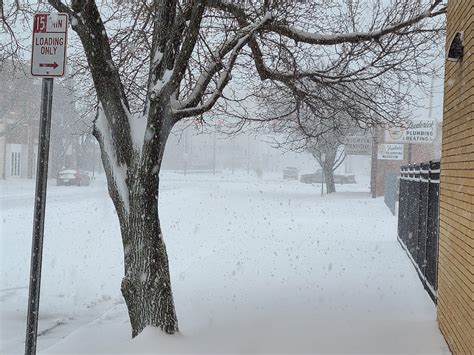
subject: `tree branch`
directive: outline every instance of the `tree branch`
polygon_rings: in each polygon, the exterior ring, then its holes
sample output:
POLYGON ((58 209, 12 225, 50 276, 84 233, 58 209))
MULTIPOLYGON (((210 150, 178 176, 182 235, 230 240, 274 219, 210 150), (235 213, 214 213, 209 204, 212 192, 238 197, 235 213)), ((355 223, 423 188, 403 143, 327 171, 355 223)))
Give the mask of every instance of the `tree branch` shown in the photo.
POLYGON ((108 121, 114 141, 119 141, 124 144, 116 144, 118 163, 130 165, 131 161, 131 151, 129 148, 132 144, 128 119, 128 112, 129 108, 128 103, 118 71, 113 62, 107 33, 95 1, 81 0, 72 1, 71 9, 58 0, 49 0, 50 5, 59 11, 63 11, 69 14, 70 21, 73 29, 79 36, 85 52, 98 98, 102 105, 108 121))
POLYGON ((442 0, 435 0, 431 6, 425 11, 404 21, 376 30, 368 32, 357 32, 334 35, 324 35, 305 31, 289 26, 282 24, 273 23, 265 26, 264 30, 274 32, 292 39, 299 42, 316 45, 334 45, 346 43, 359 43, 367 41, 376 41, 385 36, 394 33, 396 33, 417 23, 425 19, 445 14, 447 10, 445 7, 436 12, 435 9, 441 4, 442 0))
POLYGON ((178 120, 182 118, 201 114, 211 109, 222 94, 223 90, 230 80, 233 67, 241 50, 248 42, 252 35, 268 22, 272 20, 271 14, 267 14, 259 21, 253 24, 247 26, 239 30, 233 37, 222 44, 219 48, 212 56, 213 60, 209 64, 207 68, 203 71, 197 81, 193 90, 187 100, 183 102, 176 102, 173 108, 173 112, 178 120), (222 68, 224 68, 217 81, 216 87, 210 97, 202 105, 198 105, 202 99, 206 90, 214 75, 222 68), (229 52, 230 54, 227 65, 224 67, 222 61, 229 52))

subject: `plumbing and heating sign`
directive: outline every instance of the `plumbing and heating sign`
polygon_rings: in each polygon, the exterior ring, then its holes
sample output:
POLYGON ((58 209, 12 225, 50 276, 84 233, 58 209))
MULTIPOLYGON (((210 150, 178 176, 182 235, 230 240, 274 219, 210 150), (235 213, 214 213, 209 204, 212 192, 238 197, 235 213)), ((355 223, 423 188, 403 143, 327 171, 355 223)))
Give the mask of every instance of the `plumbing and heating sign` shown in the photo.
POLYGON ((31 59, 31 73, 33 76, 48 77, 60 77, 64 75, 65 71, 68 21, 67 14, 61 13, 39 13, 34 15, 33 30, 32 61, 31 59))
POLYGON ((377 156, 379 160, 403 160, 404 146, 403 144, 379 144, 378 147, 378 156, 377 156))
POLYGON ((385 131, 385 143, 402 143, 425 144, 432 144, 436 136, 436 120, 414 120, 409 122, 406 127, 396 127, 390 128, 385 131))

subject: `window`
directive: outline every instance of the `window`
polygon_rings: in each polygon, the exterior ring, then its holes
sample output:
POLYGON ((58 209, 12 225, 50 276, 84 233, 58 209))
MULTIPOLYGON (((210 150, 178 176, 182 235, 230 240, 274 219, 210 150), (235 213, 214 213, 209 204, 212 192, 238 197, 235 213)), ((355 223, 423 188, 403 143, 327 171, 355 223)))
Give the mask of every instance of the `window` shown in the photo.
POLYGON ((21 165, 20 152, 12 152, 11 169, 11 176, 20 176, 20 169, 21 165))

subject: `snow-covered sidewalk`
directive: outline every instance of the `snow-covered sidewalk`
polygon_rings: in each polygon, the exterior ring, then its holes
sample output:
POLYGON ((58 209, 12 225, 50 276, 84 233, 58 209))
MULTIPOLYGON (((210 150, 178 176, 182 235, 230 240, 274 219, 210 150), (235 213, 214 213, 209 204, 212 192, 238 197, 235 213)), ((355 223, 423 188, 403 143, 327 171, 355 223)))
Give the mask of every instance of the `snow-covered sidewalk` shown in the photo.
MULTIPOLYGON (((207 176, 164 173, 162 177, 161 209, 160 214, 170 259, 173 287, 181 332, 179 336, 165 336, 154 329, 147 329, 131 342, 127 314, 119 292, 122 271, 121 248, 117 220, 103 184, 99 181, 92 187, 63 187, 64 195, 57 191, 48 203, 40 327, 39 348, 44 353, 296 353, 426 353, 441 354, 450 352, 437 327, 435 307, 424 290, 407 256, 396 241, 396 220, 381 199, 370 199, 366 184, 342 186, 343 192, 321 198, 319 187, 292 181, 283 181, 278 176, 259 179, 243 175, 207 176)), ((22 352, 29 266, 32 208, 17 204, 10 206, 2 202, 1 239, 0 302, 1 320, 0 353, 22 352)), ((7 199, 14 199, 11 189, 7 199)))

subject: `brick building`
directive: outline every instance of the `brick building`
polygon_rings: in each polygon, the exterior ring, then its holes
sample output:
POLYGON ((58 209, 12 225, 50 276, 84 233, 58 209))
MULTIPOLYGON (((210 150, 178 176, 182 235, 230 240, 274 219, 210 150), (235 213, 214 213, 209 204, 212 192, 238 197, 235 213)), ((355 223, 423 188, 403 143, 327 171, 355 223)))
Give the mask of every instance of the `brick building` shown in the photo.
POLYGON ((440 222, 438 284, 438 319, 440 328, 454 354, 474 354, 474 2, 470 0, 449 0, 447 22, 447 49, 457 32, 464 32, 464 56, 460 61, 454 62, 446 61, 445 73, 443 133, 441 169, 440 198, 440 222))
MULTIPOLYGON (((41 79, 32 77, 27 74, 29 65, 19 66, 14 70, 10 62, 4 62, 0 70, 0 80, 5 84, 0 86, 0 177, 4 179, 15 178, 31 178, 35 175, 38 145, 39 122, 41 91, 41 79)), ((65 80, 56 80, 54 88, 50 154, 50 175, 55 175, 62 166, 75 167, 74 141, 79 136, 76 128, 79 117, 74 108, 73 99, 70 95, 65 80)))
POLYGON ((41 88, 41 80, 28 78, 19 68, 15 72, 9 62, 1 64, 0 79, 4 84, 0 88, 0 171, 2 178, 21 177, 31 177, 34 171, 36 158, 35 153, 37 149, 39 108, 41 88))
MULTIPOLYGON (((385 174, 390 173, 396 173, 398 174, 402 165, 406 165, 410 163, 414 164, 434 160, 440 159, 441 153, 442 123, 440 121, 437 125, 436 130, 437 134, 434 140, 433 144, 410 144, 404 144, 404 149, 403 160, 377 160, 375 164, 375 180, 374 184, 375 188, 375 196, 379 197, 384 195, 385 174), (411 154, 409 151, 411 148, 411 154)), ((385 130, 379 129, 376 141, 380 144, 385 143, 385 130)))

